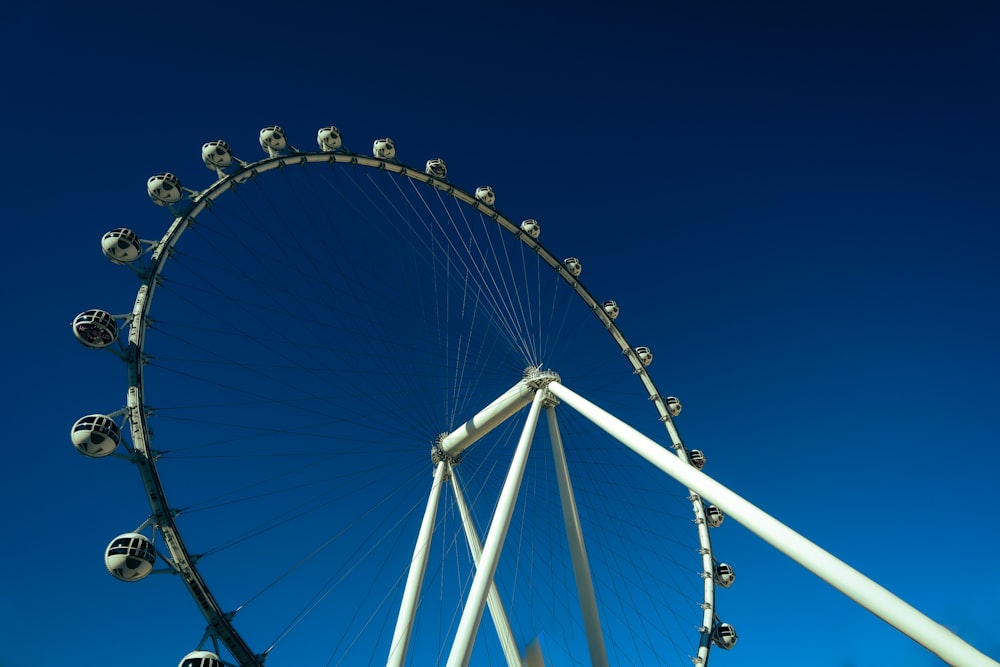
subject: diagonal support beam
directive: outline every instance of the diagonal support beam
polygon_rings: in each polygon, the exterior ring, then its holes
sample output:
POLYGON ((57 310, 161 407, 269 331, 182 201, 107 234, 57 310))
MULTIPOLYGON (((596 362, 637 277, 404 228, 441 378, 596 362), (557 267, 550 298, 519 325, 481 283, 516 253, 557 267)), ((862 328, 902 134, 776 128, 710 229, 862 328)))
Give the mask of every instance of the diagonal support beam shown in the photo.
POLYGON ((558 379, 558 375, 550 370, 542 371, 537 368, 529 367, 520 381, 465 423, 450 433, 442 437, 437 444, 437 448, 450 457, 456 458, 469 446, 487 434, 530 402, 537 392, 552 381, 558 379))
MULTIPOLYGON (((516 641, 497 588, 495 582, 491 579, 487 600, 487 605, 494 623, 508 667, 521 667, 522 663, 519 649, 516 641)), ((482 546, 454 469, 451 469, 451 485, 463 524, 473 560, 478 568, 482 553, 482 546)))
POLYGON ((442 438, 437 445, 444 453, 452 457, 457 457, 467 448, 479 439, 483 437, 530 402, 537 391, 523 379, 462 425, 442 438))
POLYGON ((435 468, 432 485, 419 532, 406 582, 387 662, 387 667, 402 667, 410 641, 418 601, 428 560, 438 503, 447 469, 447 461, 440 461, 435 468))
POLYGON ((447 663, 447 667, 463 667, 469 663, 475 636, 482 618, 489 586, 493 581, 500 554, 510 523, 534 433, 538 420, 545 391, 537 391, 535 395, 524 426, 489 529, 481 558, 474 577, 447 663))
POLYGON ((599 613, 580 520, 571 483, 560 431, 554 407, 547 407, 546 411, 565 526, 588 645, 591 663, 595 667, 608 667, 608 662, 599 613))
POLYGON ((673 453, 618 419, 554 380, 548 387, 548 391, 661 470, 698 494, 709 498, 724 511, 745 527, 868 610, 935 654, 948 664, 957 667, 1000 667, 999 663, 980 652, 943 626, 934 621, 892 593, 707 475, 685 463, 673 453))

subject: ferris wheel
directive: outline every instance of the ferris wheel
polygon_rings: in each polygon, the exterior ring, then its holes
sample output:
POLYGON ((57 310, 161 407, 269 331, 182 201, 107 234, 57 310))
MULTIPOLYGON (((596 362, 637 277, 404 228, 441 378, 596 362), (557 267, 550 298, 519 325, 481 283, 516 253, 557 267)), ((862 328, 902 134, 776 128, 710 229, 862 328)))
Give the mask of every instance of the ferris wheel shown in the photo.
POLYGON ((149 231, 117 228, 102 236, 104 256, 130 270, 137 290, 130 311, 89 309, 73 319, 73 333, 84 346, 111 351, 126 367, 126 405, 81 417, 72 427, 72 443, 89 458, 126 458, 138 471, 148 510, 136 498, 136 523, 109 542, 104 561, 114 578, 134 583, 162 570, 182 580, 204 618, 204 635, 192 637, 181 667, 370 664, 707 664, 711 647, 732 648, 737 634, 717 613, 716 589, 733 583, 735 571, 712 551, 711 532, 723 523, 722 512, 596 427, 585 406, 599 405, 660 442, 672 458, 700 471, 706 456, 685 446, 673 422, 682 409, 679 399, 661 394, 650 373, 653 352, 628 340, 621 326, 640 305, 584 287, 582 259, 554 254, 541 243, 543 227, 573 223, 504 215, 490 186, 461 189, 438 157, 415 169, 398 160, 392 139, 379 138, 365 154, 349 151, 335 126, 318 130, 316 150, 298 150, 276 125, 260 131, 261 160, 242 161, 224 140, 205 142, 201 158, 216 180, 193 190, 167 171, 148 178, 148 195, 167 215, 149 231))

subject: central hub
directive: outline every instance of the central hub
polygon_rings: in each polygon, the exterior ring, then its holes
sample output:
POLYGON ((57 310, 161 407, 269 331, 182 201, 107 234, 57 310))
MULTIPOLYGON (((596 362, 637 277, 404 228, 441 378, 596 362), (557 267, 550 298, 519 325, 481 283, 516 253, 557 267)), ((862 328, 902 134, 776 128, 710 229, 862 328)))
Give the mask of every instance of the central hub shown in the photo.
POLYGON ((560 381, 560 376, 555 372, 550 369, 542 371, 540 366, 529 366, 523 371, 522 378, 523 382, 533 389, 538 390, 544 389, 551 381, 560 381))
POLYGON ((548 392, 546 388, 551 382, 560 380, 560 376, 555 372, 550 369, 543 371, 538 367, 529 367, 524 370, 522 377, 522 381, 536 391, 543 392, 541 408, 549 408, 557 406, 559 402, 555 396, 548 392))
POLYGON ((432 464, 435 466, 442 461, 446 461, 451 466, 457 466, 461 461, 461 454, 453 455, 447 453, 441 446, 442 441, 449 435, 446 431, 437 436, 435 443, 432 447, 431 452, 431 456, 432 464))

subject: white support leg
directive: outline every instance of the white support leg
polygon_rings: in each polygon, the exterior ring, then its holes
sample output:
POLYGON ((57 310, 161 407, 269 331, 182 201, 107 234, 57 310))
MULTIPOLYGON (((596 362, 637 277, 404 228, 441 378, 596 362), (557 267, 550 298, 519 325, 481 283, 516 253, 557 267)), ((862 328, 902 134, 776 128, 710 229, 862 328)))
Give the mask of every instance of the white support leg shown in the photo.
MULTIPOLYGON (((491 579, 487 600, 487 605, 494 623, 508 667, 521 667, 522 663, 520 652, 507 616, 494 581, 491 579)), ((465 531, 468 543, 477 567, 481 560, 482 548, 479 537, 459 484, 454 468, 451 472, 451 484, 465 531)))
POLYGON ((548 407, 546 410, 565 526, 590 655, 591 664, 597 667, 607 667, 608 663, 597 603, 580 521, 554 407, 548 407))
POLYGON ((934 621, 883 587, 772 517, 729 489, 683 461, 670 451, 557 382, 552 382, 547 389, 564 403, 572 407, 615 438, 693 491, 710 499, 732 518, 862 606, 938 656, 946 663, 955 667, 1000 667, 999 663, 980 652, 943 626, 934 621))
POLYGON ((447 469, 447 461, 440 461, 434 471, 433 482, 419 532, 406 582, 387 662, 387 667, 399 667, 403 665, 408 648, 420 592, 429 555, 434 524, 442 486, 447 469))
POLYGON ((481 558, 459 624, 454 642, 447 663, 447 667, 465 667, 470 659, 474 641, 483 613, 488 589, 493 580, 502 546, 510 523, 542 403, 544 391, 537 391, 523 429, 489 529, 481 558))

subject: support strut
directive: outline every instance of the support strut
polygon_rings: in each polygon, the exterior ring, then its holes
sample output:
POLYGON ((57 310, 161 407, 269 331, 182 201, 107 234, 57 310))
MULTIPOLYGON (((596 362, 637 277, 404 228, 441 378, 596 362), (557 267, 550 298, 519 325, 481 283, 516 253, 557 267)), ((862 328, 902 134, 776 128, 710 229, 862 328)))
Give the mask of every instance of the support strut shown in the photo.
MULTIPOLYGON (((521 667, 521 656, 510 624, 494 581, 491 580, 487 600, 487 605, 494 623, 508 667, 521 667)), ((482 552, 482 546, 455 472, 452 470, 451 486, 454 494, 474 563, 478 566, 481 560, 482 552)))
POLYGON ((569 473, 554 407, 547 407, 546 411, 564 520, 571 557, 590 655, 591 663, 594 667, 607 667, 608 663, 598 608, 581 525, 569 473))
POLYGON ((957 667, 1000 667, 996 662, 874 581, 859 572, 699 470, 685 463, 674 454, 628 425, 555 381, 548 385, 548 391, 661 470, 695 492, 710 499, 733 519, 880 618, 935 654, 948 664, 957 667))
POLYGON ((475 636, 482 618, 489 586, 493 581, 501 550, 509 527, 531 444, 545 392, 537 391, 535 395, 523 429, 490 526, 482 553, 459 624, 454 642, 447 663, 447 667, 464 667, 470 660, 475 636))
POLYGON ((432 485, 425 510, 410 566, 390 649, 387 667, 399 667, 403 665, 409 644, 419 597, 428 560, 438 503, 448 465, 447 461, 440 461, 435 468, 432 485))

